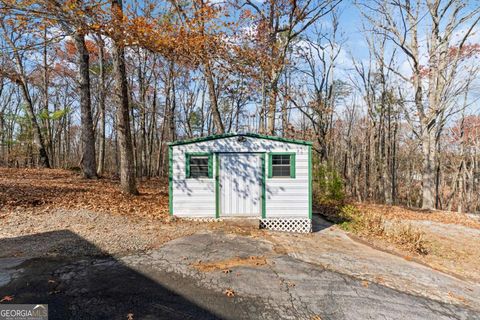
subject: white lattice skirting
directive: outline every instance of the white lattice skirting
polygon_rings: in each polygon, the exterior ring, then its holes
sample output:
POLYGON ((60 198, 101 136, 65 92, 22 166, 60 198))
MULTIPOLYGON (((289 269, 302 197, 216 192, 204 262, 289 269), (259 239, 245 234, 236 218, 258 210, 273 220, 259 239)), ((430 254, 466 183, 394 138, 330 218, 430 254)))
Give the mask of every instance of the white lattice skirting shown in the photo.
MULTIPOLYGON (((308 233, 312 232, 312 221, 307 218, 268 218, 264 219, 259 219, 259 225, 260 229, 264 229, 276 231, 292 232, 303 233, 308 233)), ((229 219, 216 218, 204 217, 182 217, 180 218, 188 221, 207 222, 216 222, 225 221, 229 219)))
POLYGON ((304 233, 308 233, 312 232, 312 223, 310 219, 306 218, 269 218, 265 219, 260 219, 260 228, 265 229, 277 231, 293 232, 304 233))

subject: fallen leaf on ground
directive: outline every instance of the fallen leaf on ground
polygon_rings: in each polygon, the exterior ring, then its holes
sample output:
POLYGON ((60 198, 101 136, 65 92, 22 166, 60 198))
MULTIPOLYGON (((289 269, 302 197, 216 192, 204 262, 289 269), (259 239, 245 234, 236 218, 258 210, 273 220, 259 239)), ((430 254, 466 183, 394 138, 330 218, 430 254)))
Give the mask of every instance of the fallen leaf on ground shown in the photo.
POLYGON ((448 294, 450 297, 463 303, 466 303, 466 299, 463 297, 459 295, 457 295, 453 293, 450 291, 449 290, 448 294))
POLYGON ((219 261, 211 261, 203 263, 200 259, 197 263, 191 264, 191 265, 198 270, 204 272, 210 272, 220 270, 224 270, 242 266, 262 266, 267 264, 266 258, 263 256, 251 256, 247 258, 234 257, 219 261))
POLYGON ((133 197, 119 192, 119 184, 116 179, 107 177, 95 180, 82 179, 81 175, 73 171, 58 169, 34 169, 0 168, 0 202, 8 209, 14 209, 20 207, 24 209, 35 209, 36 213, 57 209, 85 209, 98 212, 107 212, 116 214, 165 220, 168 218, 168 187, 163 179, 153 179, 139 183, 140 196, 133 197))
POLYGON ((235 294, 234 290, 230 289, 226 289, 224 293, 227 297, 234 297, 235 295, 235 294))

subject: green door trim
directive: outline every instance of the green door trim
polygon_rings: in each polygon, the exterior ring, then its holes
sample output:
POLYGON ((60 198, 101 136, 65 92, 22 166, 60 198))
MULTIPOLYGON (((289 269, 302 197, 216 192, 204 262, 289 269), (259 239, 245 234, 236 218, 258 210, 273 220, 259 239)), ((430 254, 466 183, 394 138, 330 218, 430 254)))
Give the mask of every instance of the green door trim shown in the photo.
POLYGON ((261 156, 261 169, 262 173, 261 182, 262 189, 261 190, 261 196, 262 202, 261 215, 262 219, 265 219, 266 217, 266 177, 265 170, 266 172, 265 160, 265 154, 264 152, 261 156))
POLYGON ((219 161, 219 154, 215 152, 215 209, 216 207, 215 217, 218 219, 220 216, 220 183, 219 172, 220 168, 219 161))
POLYGON ((172 216, 173 216, 173 146, 169 146, 168 150, 169 162, 169 190, 168 195, 169 193, 169 215, 172 216))
POLYGON ((308 214, 310 221, 312 218, 312 147, 310 146, 308 146, 308 202, 309 200, 308 207, 308 214))
MULTIPOLYGON (((239 152, 237 153, 260 154, 262 175, 261 178, 261 198, 262 202, 261 207, 261 215, 262 219, 266 219, 266 177, 265 152, 239 152)), ((215 158, 215 207, 216 209, 215 216, 218 220, 220 217, 221 212, 220 207, 220 159, 219 154, 223 152, 214 152, 215 158)), ((233 153, 237 152, 230 152, 233 153)), ((227 152, 225 153, 231 153, 227 152)))

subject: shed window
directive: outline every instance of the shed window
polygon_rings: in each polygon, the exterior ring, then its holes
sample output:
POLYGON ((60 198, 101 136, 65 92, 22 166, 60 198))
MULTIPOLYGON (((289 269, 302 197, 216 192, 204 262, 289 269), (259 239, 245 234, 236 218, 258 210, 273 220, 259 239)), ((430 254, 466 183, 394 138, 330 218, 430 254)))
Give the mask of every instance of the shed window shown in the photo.
POLYGON ((186 154, 186 178, 212 178, 212 155, 207 153, 205 154, 186 154))
POLYGON ((295 178, 295 154, 293 153, 278 154, 272 153, 269 159, 269 178, 276 177, 286 177, 295 178))

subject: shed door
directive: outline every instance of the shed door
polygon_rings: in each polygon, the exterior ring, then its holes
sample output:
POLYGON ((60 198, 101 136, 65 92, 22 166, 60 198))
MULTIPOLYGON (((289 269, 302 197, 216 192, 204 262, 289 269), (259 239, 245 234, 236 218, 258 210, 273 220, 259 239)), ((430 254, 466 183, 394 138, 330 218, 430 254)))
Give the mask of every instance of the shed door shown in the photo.
POLYGON ((257 154, 237 153, 221 154, 219 156, 220 163, 219 165, 220 191, 220 216, 261 216, 261 183, 262 179, 261 164, 261 157, 257 154))

